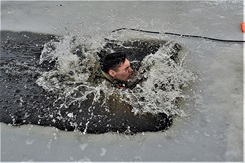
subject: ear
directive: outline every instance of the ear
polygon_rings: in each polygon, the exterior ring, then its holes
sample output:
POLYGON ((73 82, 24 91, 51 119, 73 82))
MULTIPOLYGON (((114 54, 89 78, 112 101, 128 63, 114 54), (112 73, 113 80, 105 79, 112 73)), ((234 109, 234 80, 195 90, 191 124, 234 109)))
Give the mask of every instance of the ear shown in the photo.
POLYGON ((110 76, 115 77, 116 73, 115 71, 110 69, 108 73, 109 73, 110 76))

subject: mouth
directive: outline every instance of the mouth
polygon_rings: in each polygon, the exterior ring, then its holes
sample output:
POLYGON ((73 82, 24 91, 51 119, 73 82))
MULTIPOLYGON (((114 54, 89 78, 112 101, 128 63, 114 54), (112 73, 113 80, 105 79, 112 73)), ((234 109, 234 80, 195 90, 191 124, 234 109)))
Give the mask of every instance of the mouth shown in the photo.
POLYGON ((132 72, 131 74, 130 72, 129 79, 134 78, 137 74, 137 72, 132 72))

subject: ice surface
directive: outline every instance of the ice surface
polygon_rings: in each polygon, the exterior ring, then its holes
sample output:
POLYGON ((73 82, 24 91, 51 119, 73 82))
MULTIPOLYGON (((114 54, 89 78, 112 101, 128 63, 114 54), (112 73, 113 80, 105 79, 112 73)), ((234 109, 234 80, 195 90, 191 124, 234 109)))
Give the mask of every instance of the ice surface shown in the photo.
MULTIPOLYGON (((49 127, 23 126, 19 128, 1 124, 1 161, 8 161, 135 161, 243 161, 243 45, 234 43, 226 43, 190 38, 170 37, 174 40, 186 46, 190 52, 186 57, 184 65, 199 77, 187 91, 191 99, 182 104, 187 117, 179 117, 175 118, 173 126, 165 132, 151 133, 144 133, 132 136, 108 133, 109 134, 92 135, 75 132, 64 132, 49 127)), ((216 1, 202 2, 184 1, 150 2, 135 1, 131 2, 93 2, 89 1, 83 2, 54 1, 50 2, 31 2, 1 1, 1 29, 7 30, 28 31, 65 35, 69 33, 85 36, 102 37, 112 30, 123 27, 137 28, 156 31, 164 31, 207 36, 225 39, 233 39, 242 40, 243 36, 240 29, 240 24, 243 20, 243 8, 242 1, 216 1)))

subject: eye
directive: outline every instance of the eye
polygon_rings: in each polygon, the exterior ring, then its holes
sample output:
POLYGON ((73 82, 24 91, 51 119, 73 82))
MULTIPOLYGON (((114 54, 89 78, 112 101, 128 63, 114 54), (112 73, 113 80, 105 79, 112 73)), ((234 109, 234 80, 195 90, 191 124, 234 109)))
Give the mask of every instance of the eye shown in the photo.
POLYGON ((128 67, 124 69, 123 72, 127 72, 129 68, 130 67, 128 67))

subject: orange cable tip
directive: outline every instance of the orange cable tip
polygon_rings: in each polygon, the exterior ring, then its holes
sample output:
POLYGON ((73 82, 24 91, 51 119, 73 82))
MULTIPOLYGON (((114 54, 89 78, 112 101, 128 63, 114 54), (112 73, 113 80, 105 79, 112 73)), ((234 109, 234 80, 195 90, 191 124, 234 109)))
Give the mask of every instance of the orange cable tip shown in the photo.
POLYGON ((242 22, 241 24, 241 28, 242 32, 245 32, 245 22, 242 22))

